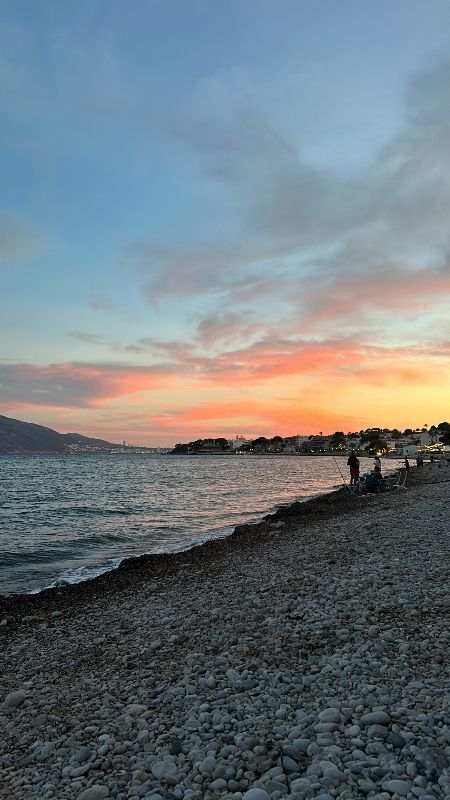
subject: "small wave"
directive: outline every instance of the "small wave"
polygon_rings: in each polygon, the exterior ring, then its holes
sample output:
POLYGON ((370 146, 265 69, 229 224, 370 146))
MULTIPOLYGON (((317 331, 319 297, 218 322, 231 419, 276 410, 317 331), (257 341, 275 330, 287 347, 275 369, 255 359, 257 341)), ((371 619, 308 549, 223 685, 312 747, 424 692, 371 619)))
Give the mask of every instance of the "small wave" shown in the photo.
POLYGON ((188 551, 208 541, 225 538, 233 533, 234 527, 223 528, 169 546, 156 547, 144 552, 126 555, 100 563, 89 565, 84 565, 78 568, 72 568, 61 573, 47 585, 28 591, 27 594, 36 595, 48 589, 57 588, 85 582, 106 573, 111 572, 119 568, 123 561, 144 556, 166 554, 168 555, 188 551))
POLYGON ((118 568, 124 559, 118 558, 112 559, 107 563, 91 565, 71 569, 64 572, 59 575, 48 584, 43 587, 33 589, 27 592, 27 594, 34 595, 38 594, 48 589, 57 588, 80 583, 87 581, 108 572, 113 571, 118 568))
POLYGON ((77 514, 81 514, 97 516, 106 516, 115 515, 130 516, 138 512, 132 507, 116 508, 112 508, 85 506, 80 505, 78 506, 71 506, 54 510, 53 513, 58 515, 62 514, 65 515, 69 512, 73 512, 77 514))
MULTIPOLYGON (((124 561, 152 555, 167 555, 185 552, 211 541, 226 538, 232 535, 236 526, 233 524, 199 533, 191 538, 169 544, 167 541, 164 545, 156 546, 142 552, 126 553, 119 557, 108 559, 108 561, 91 564, 65 570, 44 586, 30 590, 26 594, 35 595, 48 589, 57 588, 82 583, 118 569, 124 561)), ((235 524, 256 525, 261 521, 263 514, 249 512, 245 514, 239 514, 240 522, 235 524)), ((119 540, 115 537, 107 534, 90 537, 85 543, 101 544, 110 539, 119 540)), ((273 513, 282 506, 274 505, 269 509, 265 509, 264 515, 273 513)), ((311 495, 297 496, 297 502, 304 502, 311 499, 311 495)), ((327 492, 318 492, 321 496, 327 492)), ((128 537, 119 537, 126 541, 128 537)), ((76 543, 83 543, 78 539, 76 543)))

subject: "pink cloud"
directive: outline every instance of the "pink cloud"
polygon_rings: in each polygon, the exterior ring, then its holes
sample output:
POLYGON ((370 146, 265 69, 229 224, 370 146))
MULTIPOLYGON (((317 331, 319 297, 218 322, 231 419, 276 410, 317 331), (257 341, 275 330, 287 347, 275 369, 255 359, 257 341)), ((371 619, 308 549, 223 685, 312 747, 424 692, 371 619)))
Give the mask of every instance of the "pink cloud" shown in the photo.
POLYGON ((0 397, 3 402, 18 406, 29 405, 51 406, 55 408, 66 407, 87 407, 104 404, 116 398, 134 394, 170 384, 170 376, 162 365, 157 369, 118 365, 56 364, 45 366, 26 364, 2 364, 0 368, 0 397))

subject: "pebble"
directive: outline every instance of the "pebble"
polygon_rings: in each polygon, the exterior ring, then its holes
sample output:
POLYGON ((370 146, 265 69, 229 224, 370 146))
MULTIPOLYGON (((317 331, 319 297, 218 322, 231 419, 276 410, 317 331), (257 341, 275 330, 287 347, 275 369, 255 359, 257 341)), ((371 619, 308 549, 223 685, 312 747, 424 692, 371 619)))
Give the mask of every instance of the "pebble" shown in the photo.
POLYGON ((210 784, 210 788, 214 791, 223 791, 228 788, 227 787, 227 781, 222 778, 218 778, 210 784))
POLYGON ((265 790, 257 788, 252 788, 244 793, 242 800, 270 800, 270 796, 265 790))
POLYGON ((154 776, 157 780, 164 781, 168 777, 173 776, 177 774, 177 766, 174 761, 165 760, 167 761, 154 762, 151 766, 151 771, 154 776))
POLYGON ((4 699, 3 704, 4 709, 18 708, 23 704, 26 699, 26 693, 20 690, 9 693, 4 699))
POLYGON ((340 714, 339 709, 333 708, 329 708, 322 711, 318 714, 318 718, 321 723, 339 723, 340 719, 340 714))
POLYGON ((411 789, 411 784, 405 781, 399 780, 390 780, 385 783, 384 786, 389 793, 398 795, 401 797, 407 797, 411 789))
POLYGON ((360 722, 365 725, 376 725, 387 726, 391 721, 391 717, 386 712, 382 711, 375 711, 363 715, 360 719, 360 722))
POLYGON ((78 795, 77 800, 104 800, 104 798, 109 798, 109 791, 107 787, 99 785, 94 785, 84 790, 78 795))

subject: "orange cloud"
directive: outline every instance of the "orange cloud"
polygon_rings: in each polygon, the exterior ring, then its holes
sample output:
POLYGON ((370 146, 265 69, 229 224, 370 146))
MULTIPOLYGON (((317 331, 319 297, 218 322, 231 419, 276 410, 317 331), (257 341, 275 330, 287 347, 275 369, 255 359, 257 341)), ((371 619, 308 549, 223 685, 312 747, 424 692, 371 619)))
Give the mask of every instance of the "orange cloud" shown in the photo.
POLYGON ((335 430, 337 425, 354 422, 354 418, 349 416, 344 418, 325 408, 310 407, 299 404, 297 398, 292 398, 275 401, 261 401, 251 398, 244 398, 240 401, 221 402, 214 401, 187 408, 175 405, 158 414, 152 415, 147 421, 150 426, 185 435, 191 433, 192 437, 203 436, 229 435, 234 429, 244 430, 247 435, 259 436, 263 433, 287 435, 310 429, 335 430))
POLYGON ((264 387, 270 395, 277 391, 277 386, 293 380, 312 385, 350 380, 372 384, 379 381, 396 384, 420 382, 441 376, 448 359, 448 344, 444 343, 436 346, 392 348, 354 342, 350 339, 333 340, 318 342, 267 339, 244 349, 223 353, 215 358, 196 355, 189 349, 173 354, 174 358, 148 365, 137 366, 117 363, 32 365, 28 364, 0 364, 0 398, 3 404, 52 406, 57 407, 87 407, 105 404, 116 399, 152 392, 171 391, 185 392, 196 389, 226 390, 230 387, 264 387))

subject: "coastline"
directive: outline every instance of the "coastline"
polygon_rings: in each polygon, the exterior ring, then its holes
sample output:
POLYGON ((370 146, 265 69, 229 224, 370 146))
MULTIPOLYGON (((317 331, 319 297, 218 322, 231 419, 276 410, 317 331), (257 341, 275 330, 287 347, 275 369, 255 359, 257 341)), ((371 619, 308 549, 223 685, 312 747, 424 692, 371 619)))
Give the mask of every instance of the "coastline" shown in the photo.
POLYGON ((352 497, 343 489, 306 502, 286 506, 256 524, 240 526, 226 539, 214 540, 182 553, 128 559, 115 571, 81 584, 0 599, 0 631, 4 656, 0 710, 4 736, 0 751, 0 798, 102 799, 126 800, 130 797, 188 799, 244 798, 249 791, 259 789, 261 798, 358 797, 399 797, 446 798, 450 791, 450 757, 448 648, 450 644, 450 593, 447 586, 450 540, 446 511, 450 493, 450 469, 411 469, 407 491, 352 497))
MULTIPOLYGON (((211 532, 211 538, 202 535, 196 543, 195 539, 182 550, 169 550, 155 553, 147 552, 135 555, 114 557, 115 565, 102 567, 99 563, 97 572, 95 563, 91 565, 92 576, 59 584, 57 578, 49 578, 48 584, 30 591, 0 593, 0 622, 2 614, 14 614, 14 607, 28 608, 33 609, 40 604, 39 600, 35 601, 34 597, 45 598, 45 602, 52 603, 62 599, 64 593, 70 593, 74 603, 82 601, 83 591, 76 588, 81 584, 91 587, 93 582, 101 582, 101 591, 108 591, 113 587, 111 582, 120 570, 136 569, 136 576, 140 573, 150 576, 153 567, 158 570, 164 567, 171 570, 176 566, 174 557, 190 551, 195 551, 195 556, 202 557, 203 549, 216 540, 228 539, 239 534, 244 534, 247 529, 260 529, 275 513, 273 509, 255 512, 247 523, 242 523, 234 526, 230 525, 219 534, 211 532), (31 600, 31 605, 26 601, 31 600), (168 562, 163 561, 167 558, 168 562)), ((334 513, 339 513, 339 509, 347 510, 350 501, 345 490, 337 505, 333 498, 337 499, 343 488, 343 482, 319 494, 291 501, 280 507, 280 514, 287 515, 297 514, 306 515, 310 511, 303 506, 313 504, 313 509, 317 514, 330 512, 330 503, 334 505, 334 513)), ((391 464, 387 464, 388 475, 393 469, 391 464)), ((384 459, 394 463, 398 464, 398 459, 384 459)), ((121 585, 121 574, 116 580, 118 585, 121 585)), ((267 457, 274 457, 269 453, 267 457)))
MULTIPOLYGON (((217 460, 196 460, 195 468, 204 479, 197 492, 196 481, 190 480, 194 461, 188 457, 175 459, 175 466, 169 464, 169 474, 187 473, 188 496, 181 503, 173 482, 166 491, 162 490, 159 467, 153 459, 149 476, 143 461, 135 471, 127 488, 118 476, 127 471, 124 459, 115 474, 116 481, 106 492, 93 490, 86 458, 81 475, 81 496, 76 498, 70 492, 71 481, 76 484, 78 472, 73 459, 65 467, 69 472, 67 484, 63 493, 51 499, 48 509, 45 501, 47 489, 33 478, 32 487, 44 497, 36 508, 26 500, 16 512, 6 499, 0 540, 4 543, 4 569, 0 577, 0 597, 16 594, 38 593, 45 589, 81 582, 117 568, 123 559, 142 554, 176 552, 196 546, 210 538, 229 536, 237 524, 259 522, 264 515, 274 512, 280 503, 303 502, 312 494, 330 492, 340 485, 339 470, 333 459, 305 459, 295 459, 284 478, 286 459, 275 458, 276 464, 272 470, 273 456, 257 459, 254 467, 253 458, 238 465, 235 459, 231 470, 228 459, 222 459, 217 471, 221 476, 220 488, 213 493, 220 496, 212 506, 208 491, 209 469, 216 469, 217 460), (142 480, 151 485, 153 479, 157 484, 156 495, 148 499, 142 491, 142 480), (266 476, 262 481, 268 491, 261 492, 260 483, 252 477, 260 471, 266 476), (19 538, 10 555, 9 546, 16 534, 19 538), (244 500, 239 484, 241 473, 244 477, 244 500), (228 493, 230 480, 234 489, 234 498, 228 493), (49 546, 49 561, 44 560, 49 546), (32 552, 36 541, 36 559, 32 552)), ((50 485, 59 481, 58 458, 50 461, 50 485)), ((22 485, 27 486, 28 473, 33 471, 32 462, 28 461, 20 472, 22 485)), ((108 471, 102 456, 99 460, 99 481, 108 471)), ((390 462, 386 464, 386 471, 393 470, 390 462)))
POLYGON ((258 544, 257 540, 263 540, 270 531, 271 524, 288 519, 303 524, 313 516, 324 519, 335 514, 347 513, 363 501, 363 497, 353 498, 344 487, 317 496, 282 506, 275 512, 267 514, 253 522, 236 526, 229 536, 209 539, 188 549, 176 552, 145 554, 124 558, 118 567, 114 568, 92 578, 76 583, 42 589, 36 593, 0 595, 0 620, 4 616, 43 611, 88 602, 90 594, 99 592, 108 593, 126 589, 131 580, 144 583, 156 576, 163 574, 176 575, 179 570, 185 569, 198 561, 206 561, 210 558, 218 558, 229 553, 230 549, 239 551, 258 544))
MULTIPOLYGON (((127 590, 131 582, 136 585, 166 574, 173 576, 199 561, 206 561, 228 555, 230 551, 240 552, 271 540, 274 528, 279 536, 285 534, 287 530, 280 530, 282 524, 283 528, 308 525, 312 520, 324 521, 334 516, 344 515, 361 508, 372 501, 373 495, 351 495, 343 485, 333 490, 301 501, 295 501, 279 507, 277 511, 263 515, 260 519, 246 524, 237 525, 229 536, 209 539, 183 551, 140 555, 125 557, 118 566, 86 580, 71 584, 46 588, 32 593, 15 593, 0 596, 0 621, 6 617, 10 624, 23 615, 50 612, 76 605, 81 607, 100 591, 104 595, 127 590)), ((408 483, 410 487, 432 482, 445 477, 445 472, 441 475, 434 470, 422 472, 413 467, 409 475, 408 483)), ((383 493, 380 497, 386 498, 392 493, 383 493)))

